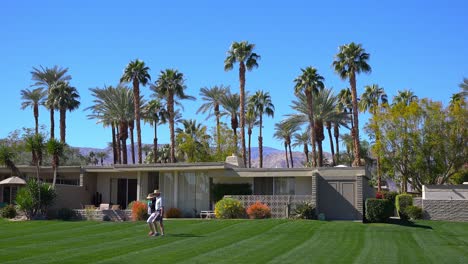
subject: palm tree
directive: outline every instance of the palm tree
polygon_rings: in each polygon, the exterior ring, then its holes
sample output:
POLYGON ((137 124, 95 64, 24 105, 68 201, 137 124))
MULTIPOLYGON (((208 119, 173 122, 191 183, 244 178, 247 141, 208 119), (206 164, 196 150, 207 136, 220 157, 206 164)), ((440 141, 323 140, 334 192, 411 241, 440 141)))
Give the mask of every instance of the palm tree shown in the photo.
POLYGON ((354 127, 353 122, 353 114, 351 90, 349 88, 345 88, 340 91, 338 95, 337 111, 344 113, 346 117, 339 122, 333 122, 334 128, 334 134, 336 151, 335 160, 336 160, 335 164, 340 164, 339 137, 340 134, 339 129, 341 125, 349 129, 346 121, 349 120, 351 131, 354 127))
POLYGON ((32 156, 32 164, 37 167, 36 168, 36 174, 38 182, 39 182, 39 178, 40 166, 42 165, 43 153, 45 149, 44 137, 40 134, 35 134, 33 135, 29 135, 25 136, 24 140, 25 142, 25 148, 26 150, 31 152, 32 156))
POLYGON ((46 96, 47 96, 47 91, 42 88, 37 88, 31 91, 30 89, 21 90, 21 98, 23 101, 21 105, 21 109, 23 110, 28 107, 29 107, 33 108, 33 112, 35 120, 35 133, 38 134, 38 130, 39 124, 38 125, 39 111, 39 105, 44 105, 46 96))
POLYGON ((245 116, 246 120, 245 119, 248 132, 248 167, 251 168, 251 138, 253 127, 259 124, 259 121, 257 120, 257 116, 251 104, 249 104, 247 108, 247 112, 245 116))
POLYGON ((68 82, 58 81, 52 87, 49 92, 49 96, 47 100, 47 104, 55 109, 58 109, 60 114, 60 140, 62 144, 66 142, 66 110, 72 111, 78 109, 80 104, 79 99, 80 97, 75 87, 70 86, 68 82))
POLYGON ((47 146, 47 152, 52 156, 52 160, 51 162, 53 170, 53 177, 52 188, 55 188, 56 180, 57 176, 57 172, 59 164, 60 158, 63 154, 64 152, 65 144, 56 140, 57 139, 51 138, 47 143, 46 148, 47 146))
POLYGON ((8 146, 3 144, 1 145, 0 146, 0 164, 5 166, 11 170, 11 176, 16 175, 20 177, 21 177, 21 174, 14 161, 17 156, 17 155, 10 146, 8 146))
POLYGON ((178 151, 186 158, 188 162, 205 161, 209 156, 208 148, 209 149, 208 141, 210 137, 206 133, 207 127, 200 124, 197 124, 196 120, 190 119, 192 120, 182 120, 181 122, 184 128, 183 129, 179 128, 176 129, 178 145, 178 151))
POLYGON ((108 156, 106 152, 97 152, 96 154, 96 158, 98 158, 100 162, 101 166, 103 166, 103 162, 106 157, 107 159, 107 155, 108 156))
POLYGON ((291 138, 295 131, 297 130, 297 126, 286 121, 281 121, 280 123, 276 123, 275 126, 275 132, 273 136, 277 139, 282 140, 283 140, 285 149, 285 154, 287 167, 289 168, 288 153, 288 146, 289 148, 289 156, 291 164, 291 168, 294 168, 293 161, 291 146, 291 138))
MULTIPOLYGON (((324 78, 318 74, 315 68, 310 66, 300 70, 303 72, 294 80, 295 84, 295 94, 297 95, 302 93, 305 94, 307 101, 307 114, 310 128, 314 128, 314 119, 313 121, 314 114, 314 110, 313 101, 314 95, 324 88, 324 78)), ((311 134, 312 150, 312 163, 313 167, 317 167, 316 146, 316 140, 315 129, 310 129, 311 134)))
POLYGON ((166 124, 168 117, 168 113, 159 99, 153 99, 146 104, 143 109, 143 119, 151 124, 154 128, 153 152, 153 160, 156 164, 158 160, 158 154, 157 156, 158 149, 158 145, 157 128, 159 124, 166 124))
POLYGON ((348 79, 350 84, 352 97, 353 113, 354 122, 352 132, 354 143, 354 157, 353 166, 361 166, 359 150, 359 133, 358 108, 356 82, 356 75, 362 72, 367 73, 371 73, 371 66, 367 62, 369 59, 370 55, 363 49, 361 44, 355 44, 353 41, 352 43, 340 46, 339 52, 334 59, 333 64, 335 71, 343 80, 348 79))
POLYGON ((407 106, 408 106, 412 103, 410 102, 417 101, 418 99, 418 97, 410 90, 404 90, 402 91, 398 91, 398 93, 393 99, 393 104, 397 104, 402 103, 407 106))
MULTIPOLYGON (((62 81, 67 81, 71 80, 71 76, 67 74, 68 72, 68 68, 63 68, 56 65, 52 68, 45 68, 40 65, 40 69, 33 67, 33 71, 31 73, 33 81, 37 81, 32 85, 47 89, 49 93, 51 89, 57 82, 62 81)), ((55 128, 54 115, 55 108, 53 106, 45 104, 50 111, 50 120, 51 124, 50 131, 50 137, 54 139, 54 132, 55 128)))
POLYGON ((174 69, 167 69, 163 71, 162 70, 155 85, 151 85, 151 90, 155 91, 155 94, 166 100, 167 104, 167 109, 169 117, 170 138, 171 144, 171 157, 170 159, 171 163, 175 163, 175 135, 174 130, 175 114, 174 105, 178 103, 175 99, 184 99, 195 100, 195 98, 184 93, 186 88, 183 74, 178 71, 174 69))
POLYGON ((468 78, 464 78, 462 83, 459 84, 459 88, 460 87, 462 91, 461 92, 464 97, 468 96, 468 78))
POLYGON ((240 123, 241 133, 242 153, 244 164, 246 166, 246 155, 245 132, 245 100, 246 96, 245 89, 245 82, 246 84, 245 74, 246 70, 251 70, 258 67, 257 60, 261 59, 259 55, 253 52, 255 45, 251 44, 246 41, 240 42, 233 42, 228 51, 227 56, 224 62, 224 70, 228 71, 233 69, 235 63, 238 62, 239 64, 240 98, 240 123))
POLYGON ((144 86, 151 80, 151 76, 148 73, 150 69, 146 66, 144 62, 137 59, 130 62, 126 67, 123 75, 120 80, 122 82, 132 82, 133 86, 133 98, 135 98, 134 103, 134 114, 136 122, 137 134, 138 156, 138 163, 142 165, 142 146, 141 137, 140 114, 141 107, 140 88, 140 84, 144 86))
POLYGON ((259 165, 261 169, 263 166, 263 139, 262 135, 263 119, 263 114, 266 114, 268 116, 274 117, 274 111, 275 109, 272 103, 270 94, 267 92, 257 91, 254 95, 250 97, 249 103, 253 108, 256 114, 259 118, 259 138, 258 136, 259 144, 259 158, 260 163, 259 165))
POLYGON ((220 102, 224 110, 221 114, 222 115, 226 115, 230 116, 231 124, 231 128, 233 131, 234 152, 237 156, 238 152, 238 142, 237 129, 239 126, 239 118, 238 120, 239 112, 239 108, 240 106, 238 102, 239 102, 240 95, 236 93, 232 94, 230 92, 221 97, 221 101, 220 102))
POLYGON ((302 146, 306 159, 306 164, 309 164, 310 160, 309 159, 309 152, 308 145, 310 142, 310 132, 308 131, 309 127, 308 129, 300 133, 297 132, 293 134, 293 143, 292 145, 294 148, 302 146))
MULTIPOLYGON (((359 107, 362 112, 370 111, 374 118, 380 110, 379 107, 380 105, 384 105, 388 103, 387 95, 385 94, 384 89, 375 84, 365 87, 365 91, 361 97, 361 99, 359 103, 359 107)), ((381 160, 380 153, 376 153, 377 163, 377 179, 378 191, 381 192, 381 160)), ((376 122, 375 127, 375 134, 376 144, 380 144, 380 132, 378 124, 376 122)))
POLYGON ((214 115, 216 119, 217 147, 217 154, 220 154, 221 150, 220 126, 220 120, 221 114, 220 109, 221 101, 221 97, 226 94, 230 90, 229 86, 225 87, 222 85, 218 86, 214 86, 209 88, 204 87, 200 89, 200 95, 202 100, 205 101, 199 108, 196 113, 204 113, 209 112, 208 118, 214 115), (211 113, 211 109, 213 109, 213 113, 211 113))

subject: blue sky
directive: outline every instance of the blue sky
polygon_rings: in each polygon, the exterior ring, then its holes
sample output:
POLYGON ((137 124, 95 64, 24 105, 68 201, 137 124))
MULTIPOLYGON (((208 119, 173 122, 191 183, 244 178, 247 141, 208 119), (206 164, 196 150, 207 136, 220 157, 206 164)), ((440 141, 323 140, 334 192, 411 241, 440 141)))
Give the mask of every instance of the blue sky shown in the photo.
MULTIPOLYGON (((391 99, 401 89, 411 89, 416 95, 447 103, 451 95, 459 90, 458 85, 468 74, 468 28, 468 1, 221 1, 69 1, 17 1, 0 2, 0 83, 2 92, 0 138, 4 138, 15 129, 35 126, 31 109, 21 110, 20 90, 28 88, 32 83, 30 73, 33 67, 58 65, 69 68, 72 79, 71 84, 77 88, 81 96, 81 109, 68 114, 67 142, 72 146, 105 147, 110 140, 110 130, 87 118, 85 108, 91 106, 92 98, 88 88, 116 85, 128 61, 138 58, 144 60, 151 69, 152 82, 156 80, 160 71, 167 68, 175 68, 185 74, 188 95, 198 96, 201 87, 223 84, 230 85, 232 91, 237 92, 239 88, 237 67, 231 72, 224 72, 223 62, 231 42, 245 40, 256 44, 256 52, 261 55, 259 68, 247 73, 246 89, 252 92, 259 90, 269 91, 276 109, 274 118, 265 118, 264 145, 282 149, 281 143, 273 138, 273 125, 291 112, 290 103, 294 98, 293 81, 303 67, 314 66, 325 79, 326 86, 333 88, 336 93, 349 85, 334 73, 331 64, 339 46, 353 41, 361 44, 371 56, 369 63, 372 67, 372 73, 357 76, 358 92, 362 94, 363 86, 375 83, 383 87, 391 99)), ((193 114, 202 102, 198 101, 185 103, 184 119, 194 118, 211 127, 215 121, 205 121, 206 116, 193 114)), ((152 128, 145 124, 142 133, 143 143, 152 143, 152 128)), ((170 142, 167 125, 159 128, 159 143, 170 142)), ((40 108, 40 123, 49 126, 48 115, 45 108, 40 108)), ((149 99, 149 87, 141 87, 142 94, 149 99)), ((360 126, 365 124, 367 116, 361 115, 360 126)), ((257 147, 255 130, 253 144, 257 147)), ((329 152, 327 143, 323 148, 329 152)))

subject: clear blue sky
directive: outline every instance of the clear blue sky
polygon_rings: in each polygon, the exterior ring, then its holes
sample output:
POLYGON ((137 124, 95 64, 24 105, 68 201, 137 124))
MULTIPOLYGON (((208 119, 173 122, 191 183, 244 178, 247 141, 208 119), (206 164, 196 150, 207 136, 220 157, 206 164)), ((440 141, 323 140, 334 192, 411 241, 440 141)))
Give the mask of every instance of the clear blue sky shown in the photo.
MULTIPOLYGON (((256 44, 256 52, 261 55, 260 67, 247 74, 246 89, 253 92, 260 89, 270 92, 276 109, 274 119, 265 118, 264 145, 282 149, 281 143, 273 139, 273 125, 292 111, 289 106, 293 98, 293 79, 299 75, 301 67, 314 66, 325 78, 327 87, 332 87, 336 92, 349 85, 334 73, 331 64, 339 46, 353 41, 361 44, 370 55, 371 74, 357 76, 358 92, 362 93, 364 85, 376 83, 383 87, 391 99, 401 89, 411 89, 420 97, 427 97, 447 103, 451 95, 459 90, 458 85, 468 74, 468 1, 228 1, 17 1, 0 2, 0 83, 2 96, 0 138, 4 138, 13 130, 24 127, 34 127, 32 109, 21 110, 20 90, 27 88, 32 84, 30 72, 33 67, 58 65, 69 68, 72 79, 71 84, 77 88, 81 96, 81 109, 68 114, 67 142, 72 146, 105 147, 110 140, 110 129, 95 124, 95 120, 88 120, 84 109, 92 104, 89 88, 117 83, 127 63, 136 58, 144 60, 151 69, 152 81, 156 80, 160 70, 173 67, 184 73, 189 95, 198 96, 200 87, 222 84, 231 86, 232 91, 238 92, 239 87, 237 67, 231 72, 224 72, 223 62, 231 42, 245 40, 256 44)), ((201 101, 185 103, 184 118, 194 118, 212 127, 214 121, 205 122, 205 115, 194 115, 201 101)), ((144 143, 152 143, 152 128, 144 124, 142 135, 144 143)), ((168 126, 160 126, 160 143, 169 143, 168 126)), ((49 117, 45 108, 40 108, 40 123, 49 126, 49 117)), ((142 94, 149 99, 149 87, 142 87, 142 94)), ((366 115, 361 115, 361 127, 366 123, 366 115)), ((253 144, 257 146, 255 130, 253 144)))

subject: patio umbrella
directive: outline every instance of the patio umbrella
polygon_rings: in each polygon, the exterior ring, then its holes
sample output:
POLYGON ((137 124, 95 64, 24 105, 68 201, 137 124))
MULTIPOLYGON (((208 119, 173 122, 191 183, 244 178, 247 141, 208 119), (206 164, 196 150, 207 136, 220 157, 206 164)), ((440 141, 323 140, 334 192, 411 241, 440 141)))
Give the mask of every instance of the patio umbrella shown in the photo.
POLYGON ((16 176, 11 176, 13 177, 10 177, 1 181, 0 180, 0 185, 25 185, 26 183, 26 181, 21 178, 16 176))

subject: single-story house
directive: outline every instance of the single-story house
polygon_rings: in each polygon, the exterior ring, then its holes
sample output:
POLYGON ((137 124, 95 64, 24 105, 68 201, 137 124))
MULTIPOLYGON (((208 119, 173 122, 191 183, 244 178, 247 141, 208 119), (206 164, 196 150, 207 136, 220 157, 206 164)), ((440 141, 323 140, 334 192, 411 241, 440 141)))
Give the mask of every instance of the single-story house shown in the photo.
MULTIPOLYGON (((316 204, 317 214, 322 214, 328 219, 361 220, 363 215, 363 206, 365 198, 373 196, 373 189, 368 183, 369 179, 363 168, 243 168, 238 157, 230 156, 223 162, 125 165, 70 167, 59 167, 57 179, 57 191, 58 197, 54 208, 83 208, 87 205, 104 203, 118 205, 124 210, 129 203, 135 200, 144 200, 148 193, 156 189, 161 190, 166 208, 176 207, 180 209, 185 216, 194 216, 205 210, 213 210, 213 205, 211 190, 211 185, 219 183, 231 184, 238 183, 250 183, 254 195, 306 195, 312 197, 310 201, 316 204)), ((23 166, 19 168, 25 178, 36 178, 36 168, 32 166, 23 166)), ((43 167, 40 171, 40 178, 48 182, 52 182, 52 167, 43 167)), ((10 177, 10 170, 0 167, 0 180, 10 177)), ((2 186, 0 190, 0 202, 5 201, 5 194, 9 192, 8 187, 2 186)))

